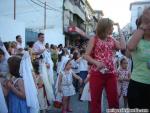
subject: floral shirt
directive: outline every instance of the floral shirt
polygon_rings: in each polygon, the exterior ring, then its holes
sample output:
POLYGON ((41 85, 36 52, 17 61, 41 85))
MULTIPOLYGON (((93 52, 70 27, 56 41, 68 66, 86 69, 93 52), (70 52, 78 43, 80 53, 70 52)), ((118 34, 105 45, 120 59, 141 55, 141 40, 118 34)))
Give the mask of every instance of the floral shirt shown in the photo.
POLYGON ((129 73, 130 75, 129 70, 120 68, 118 70, 118 77, 122 79, 127 78, 129 78, 129 73))
MULTIPOLYGON (((93 57, 96 61, 100 61, 103 62, 106 66, 106 67, 109 71, 109 73, 115 74, 116 72, 115 63, 114 65, 115 53, 116 46, 115 48, 115 43, 112 37, 110 37, 106 40, 104 41, 97 37, 95 37, 95 41, 94 44, 95 42, 94 46, 95 45, 92 51, 92 55, 91 53, 92 59, 93 57)), ((90 72, 97 71, 98 71, 96 65, 93 64, 90 69, 90 72)))

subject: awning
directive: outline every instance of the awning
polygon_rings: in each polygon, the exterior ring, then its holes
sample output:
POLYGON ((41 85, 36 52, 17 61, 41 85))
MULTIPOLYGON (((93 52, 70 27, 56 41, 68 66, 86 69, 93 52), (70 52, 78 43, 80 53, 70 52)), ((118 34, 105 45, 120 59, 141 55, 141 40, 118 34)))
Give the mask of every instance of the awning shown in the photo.
POLYGON ((79 28, 75 26, 69 26, 68 28, 68 32, 71 33, 77 33, 83 37, 87 38, 87 36, 85 32, 79 28))

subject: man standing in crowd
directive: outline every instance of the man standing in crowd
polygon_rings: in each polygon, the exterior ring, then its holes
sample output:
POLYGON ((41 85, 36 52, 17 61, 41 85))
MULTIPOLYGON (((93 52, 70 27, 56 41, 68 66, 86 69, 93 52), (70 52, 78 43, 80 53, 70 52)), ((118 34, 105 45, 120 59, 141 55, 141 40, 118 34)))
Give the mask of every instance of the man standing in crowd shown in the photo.
POLYGON ((52 86, 53 83, 54 85, 53 74, 53 70, 52 72, 53 66, 53 64, 51 59, 49 58, 51 58, 50 53, 46 50, 44 40, 45 38, 43 33, 39 33, 38 36, 38 40, 34 43, 33 48, 33 53, 35 56, 35 58, 40 58, 42 56, 44 62, 45 62, 47 69, 47 73, 49 77, 46 77, 46 80, 44 77, 43 81, 45 85, 46 89, 46 92, 49 97, 48 98, 49 102, 51 102, 51 100, 54 100, 54 96, 52 86))
POLYGON ((41 54, 45 51, 44 38, 44 34, 43 33, 39 33, 38 36, 38 40, 34 43, 33 48, 33 54, 35 54, 37 59, 38 57, 39 59, 40 55, 43 55, 41 54))
POLYGON ((17 35, 16 38, 16 42, 17 46, 16 50, 17 48, 16 53, 17 54, 19 54, 23 52, 22 39, 21 35, 17 35))
POLYGON ((35 57, 38 58, 42 55, 45 61, 46 65, 49 70, 50 77, 52 84, 54 84, 53 75, 53 62, 52 61, 50 52, 46 51, 45 44, 44 45, 44 40, 45 38, 43 33, 39 33, 38 35, 38 39, 33 46, 33 54, 37 56, 35 57))

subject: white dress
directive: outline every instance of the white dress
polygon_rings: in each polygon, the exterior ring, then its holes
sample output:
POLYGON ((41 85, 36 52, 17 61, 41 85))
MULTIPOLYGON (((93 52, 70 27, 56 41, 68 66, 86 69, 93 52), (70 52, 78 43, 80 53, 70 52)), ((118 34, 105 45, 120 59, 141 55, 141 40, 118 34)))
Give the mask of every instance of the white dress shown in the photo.
MULTIPOLYGON (((67 60, 69 59, 65 56, 62 56, 62 58, 58 65, 57 69, 57 73, 59 76, 60 72, 62 72, 63 71, 65 66, 64 67, 66 60, 67 60)), ((56 95, 58 91, 58 85, 59 77, 58 75, 56 82, 55 89, 56 87, 56 95)))
POLYGON ((49 70, 48 68, 47 71, 51 85, 54 85, 54 79, 53 70, 54 64, 51 58, 51 53, 47 51, 43 51, 45 52, 42 54, 44 58, 45 63, 49 64, 50 66, 49 70))
POLYGON ((89 82, 87 82, 83 90, 82 97, 81 95, 81 100, 86 101, 91 101, 91 97, 89 85, 89 82))
POLYGON ((47 68, 45 63, 42 59, 40 62, 40 67, 39 68, 41 77, 43 81, 45 88, 47 96, 48 101, 51 102, 55 100, 55 96, 54 95, 52 85, 49 80, 49 77, 47 72, 47 68))
MULTIPOLYGON (((41 88, 37 88, 38 92, 38 98, 39 102, 40 110, 43 110, 48 108, 47 98, 45 97, 48 96, 44 94, 45 89, 44 88, 44 83, 43 86, 41 88)), ((42 81, 43 82, 40 76, 40 74, 37 78, 36 76, 36 84, 40 83, 42 81)))
POLYGON ((0 113, 8 113, 7 105, 6 104, 3 92, 2 87, 0 82, 0 113))
POLYGON ((30 113, 38 113, 39 111, 39 104, 37 95, 38 95, 37 89, 33 78, 32 71, 33 70, 30 57, 29 53, 25 51, 20 64, 20 69, 19 71, 21 75, 23 78, 24 85, 26 98, 27 106, 30 107, 30 113))
POLYGON ((62 92, 63 96, 71 96, 75 94, 75 89, 72 83, 73 81, 73 77, 71 69, 69 72, 66 72, 62 71, 62 80, 61 84, 62 92))

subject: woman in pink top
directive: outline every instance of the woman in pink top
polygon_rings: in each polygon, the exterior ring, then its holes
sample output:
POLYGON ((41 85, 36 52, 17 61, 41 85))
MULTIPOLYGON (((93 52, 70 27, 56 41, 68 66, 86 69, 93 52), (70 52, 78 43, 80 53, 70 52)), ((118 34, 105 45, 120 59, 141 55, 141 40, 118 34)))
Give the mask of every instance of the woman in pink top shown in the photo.
MULTIPOLYGON (((114 25, 113 21, 108 18, 102 18, 104 19, 100 19, 97 25, 96 34, 97 35, 90 39, 87 49, 86 54, 86 59, 92 64, 90 70, 91 77, 90 78, 89 83, 90 81, 91 100, 91 112, 89 113, 101 113, 101 101, 102 91, 104 87, 106 90, 109 107, 110 109, 113 108, 118 108, 119 106, 119 102, 117 91, 117 86, 116 71, 114 62, 115 52, 117 50, 121 49, 125 49, 125 42, 124 38, 120 38, 119 41, 118 41, 111 37, 111 35, 113 31, 113 25, 114 25)), ((120 31, 119 24, 114 24, 118 26, 118 30, 120 31)), ((121 37, 121 33, 119 31, 119 33, 121 37)))

